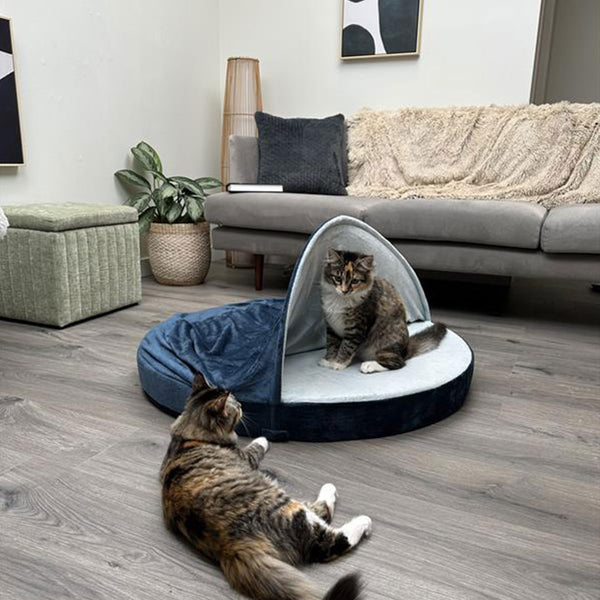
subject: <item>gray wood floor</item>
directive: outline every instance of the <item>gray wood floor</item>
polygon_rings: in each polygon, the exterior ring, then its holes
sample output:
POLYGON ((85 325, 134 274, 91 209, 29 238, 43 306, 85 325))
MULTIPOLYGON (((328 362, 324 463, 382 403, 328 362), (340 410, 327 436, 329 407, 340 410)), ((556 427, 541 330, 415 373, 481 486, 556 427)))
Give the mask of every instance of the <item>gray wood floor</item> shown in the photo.
MULTIPOLYGON (((464 311, 434 305, 434 313, 467 339, 476 352, 476 374, 467 404, 459 413, 439 424, 401 436, 352 443, 275 445, 265 461, 299 497, 311 498, 323 482, 334 481, 341 495, 336 523, 361 512, 374 518, 374 536, 342 561, 306 569, 323 591, 340 575, 357 569, 363 572, 369 599, 444 600, 512 599, 517 600, 600 599, 600 295, 591 293, 585 284, 515 280, 503 315, 493 316, 485 309, 464 311)), ((168 441, 169 418, 145 400, 136 377, 135 349, 146 330, 174 312, 195 310, 253 297, 284 294, 286 282, 276 269, 268 272, 265 292, 253 292, 251 271, 229 271, 217 263, 205 285, 181 289, 161 286, 145 279, 142 304, 61 331, 0 320, 0 596, 3 600, 56 599, 236 599, 218 572, 165 530, 161 521, 157 472, 168 441)))

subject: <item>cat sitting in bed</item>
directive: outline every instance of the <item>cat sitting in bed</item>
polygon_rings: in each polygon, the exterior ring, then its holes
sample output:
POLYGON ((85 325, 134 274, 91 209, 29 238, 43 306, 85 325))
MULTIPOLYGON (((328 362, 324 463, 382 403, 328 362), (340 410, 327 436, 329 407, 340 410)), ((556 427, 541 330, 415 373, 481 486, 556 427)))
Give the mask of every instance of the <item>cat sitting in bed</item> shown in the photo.
POLYGON ((327 325, 326 356, 318 364, 336 370, 342 370, 349 366, 356 357, 362 361, 360 369, 363 374, 401 369, 408 359, 437 348, 446 333, 446 325, 437 323, 410 337, 408 332, 405 309, 399 292, 386 280, 375 275, 373 256, 329 249, 324 265, 321 282, 321 301, 327 325))

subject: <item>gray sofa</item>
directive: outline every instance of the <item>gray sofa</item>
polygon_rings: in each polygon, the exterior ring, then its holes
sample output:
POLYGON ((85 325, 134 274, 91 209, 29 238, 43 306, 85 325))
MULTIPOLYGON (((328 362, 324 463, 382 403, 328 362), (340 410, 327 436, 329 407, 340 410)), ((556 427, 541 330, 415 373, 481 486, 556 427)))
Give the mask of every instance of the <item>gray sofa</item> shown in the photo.
MULTIPOLYGON (((209 197, 206 204, 206 219, 217 226, 213 229, 213 248, 246 251, 255 255, 255 281, 257 290, 262 288, 262 274, 265 255, 297 256, 310 234, 324 221, 341 214, 353 216, 368 223, 390 240, 416 269, 512 277, 563 278, 600 281, 600 204, 569 205, 548 210, 541 206, 524 202, 506 201, 408 198, 400 200, 347 196, 335 196, 283 193, 219 193, 209 197)), ((230 140, 231 182, 256 183, 258 169, 258 148, 256 138, 232 136, 230 140)))

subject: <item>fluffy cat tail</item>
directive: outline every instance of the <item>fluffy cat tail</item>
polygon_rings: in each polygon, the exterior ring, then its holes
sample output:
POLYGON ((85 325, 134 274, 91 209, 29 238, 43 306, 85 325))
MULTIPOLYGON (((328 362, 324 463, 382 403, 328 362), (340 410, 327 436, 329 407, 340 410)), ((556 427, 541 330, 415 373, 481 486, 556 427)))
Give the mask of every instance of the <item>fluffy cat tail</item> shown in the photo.
POLYGON ((447 332, 447 328, 445 324, 441 323, 434 323, 433 325, 424 330, 417 333, 409 338, 406 359, 409 359, 437 348, 447 332))
MULTIPOLYGON (((249 549, 246 551, 240 551, 221 560, 221 566, 226 577, 231 586, 238 591, 257 600, 321 600, 321 595, 316 593, 307 579, 296 569, 290 565, 268 554, 249 549)), ((354 574, 340 579, 322 600, 359 600, 361 587, 358 575, 354 574)))
POLYGON ((362 587, 358 573, 354 573, 343 577, 335 584, 327 594, 323 600, 359 600, 361 597, 361 593, 362 587))

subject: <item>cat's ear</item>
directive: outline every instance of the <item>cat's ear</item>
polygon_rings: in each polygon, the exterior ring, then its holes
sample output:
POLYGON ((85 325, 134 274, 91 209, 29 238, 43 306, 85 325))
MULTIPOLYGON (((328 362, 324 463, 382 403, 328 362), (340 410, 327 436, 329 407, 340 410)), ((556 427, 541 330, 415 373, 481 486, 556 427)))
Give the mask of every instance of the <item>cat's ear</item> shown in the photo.
POLYGON ((192 391, 200 391, 210 389, 213 387, 209 385, 206 379, 202 373, 198 371, 195 376, 192 385, 192 391))
POLYGON ((369 271, 373 269, 374 263, 374 257, 371 255, 365 255, 355 261, 356 267, 364 271, 369 271))
POLYGON ((328 248, 327 255, 325 261, 330 264, 336 264, 341 262, 342 261, 342 257, 341 253, 332 248, 328 248))
POLYGON ((216 415, 222 414, 225 409, 228 398, 228 393, 223 393, 217 398, 211 401, 208 405, 209 411, 216 415))

